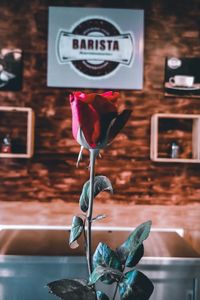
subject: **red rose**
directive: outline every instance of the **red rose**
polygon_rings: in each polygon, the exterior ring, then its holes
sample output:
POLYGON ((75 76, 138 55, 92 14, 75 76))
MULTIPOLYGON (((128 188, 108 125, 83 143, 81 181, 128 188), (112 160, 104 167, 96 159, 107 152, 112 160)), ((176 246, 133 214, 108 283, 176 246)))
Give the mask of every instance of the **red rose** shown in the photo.
POLYGON ((113 92, 109 91, 102 94, 90 93, 92 94, 86 94, 82 92, 75 92, 70 95, 70 101, 72 112, 72 127, 73 135, 79 144, 86 148, 91 149, 99 149, 104 147, 113 140, 113 139, 124 126, 130 116, 131 110, 124 110, 122 113, 118 114, 116 104, 117 99, 119 96, 119 92, 113 92))

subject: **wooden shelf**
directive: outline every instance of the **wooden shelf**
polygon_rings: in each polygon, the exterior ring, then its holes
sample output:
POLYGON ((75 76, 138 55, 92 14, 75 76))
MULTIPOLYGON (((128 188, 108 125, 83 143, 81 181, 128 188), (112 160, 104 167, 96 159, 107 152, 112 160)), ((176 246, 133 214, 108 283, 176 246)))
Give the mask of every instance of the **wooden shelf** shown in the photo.
POLYGON ((200 163, 200 115, 194 114, 158 114, 153 115, 151 119, 151 134, 150 153, 150 159, 156 162, 181 163, 200 163), (179 156, 175 158, 171 158, 167 150, 167 147, 170 140, 178 140, 183 146, 182 152, 179 156))
POLYGON ((0 106, 0 131, 1 141, 5 134, 9 132, 11 139, 12 143, 17 140, 18 142, 12 150, 11 153, 6 153, 0 152, 0 158, 29 158, 33 156, 34 150, 34 133, 35 117, 34 113, 32 109, 27 107, 12 107, 0 106))

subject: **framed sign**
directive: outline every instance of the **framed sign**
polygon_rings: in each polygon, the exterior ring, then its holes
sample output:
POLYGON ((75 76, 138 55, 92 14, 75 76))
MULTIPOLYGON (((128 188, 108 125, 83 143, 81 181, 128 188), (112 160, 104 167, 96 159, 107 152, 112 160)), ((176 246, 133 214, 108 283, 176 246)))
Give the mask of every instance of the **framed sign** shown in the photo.
POLYGON ((20 49, 13 49, 4 48, 0 49, 0 90, 3 91, 16 91, 21 89, 22 87, 22 50, 20 49))
POLYGON ((170 57, 166 58, 165 67, 165 75, 164 90, 166 96, 198 98, 200 98, 200 58, 180 58, 170 57))
POLYGON ((143 40, 144 14, 143 10, 121 9, 87 8, 57 7, 49 7, 48 54, 48 64, 47 85, 51 87, 71 87, 115 89, 143 89, 143 40))

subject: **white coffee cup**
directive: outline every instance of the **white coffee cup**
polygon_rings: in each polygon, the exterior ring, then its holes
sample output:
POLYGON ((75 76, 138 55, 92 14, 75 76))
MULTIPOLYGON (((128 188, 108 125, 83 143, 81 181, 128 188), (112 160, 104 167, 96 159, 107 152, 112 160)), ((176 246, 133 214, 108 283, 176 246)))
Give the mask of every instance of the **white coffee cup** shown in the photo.
POLYGON ((169 81, 172 86, 187 87, 192 87, 194 83, 194 76, 177 75, 176 75, 173 77, 169 78, 169 81))

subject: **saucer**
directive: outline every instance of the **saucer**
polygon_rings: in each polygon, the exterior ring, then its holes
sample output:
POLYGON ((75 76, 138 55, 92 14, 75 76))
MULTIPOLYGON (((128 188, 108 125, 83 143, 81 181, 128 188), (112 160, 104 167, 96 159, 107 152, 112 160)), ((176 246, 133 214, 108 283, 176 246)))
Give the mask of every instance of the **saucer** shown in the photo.
POLYGON ((3 81, 0 79, 0 88, 5 87, 3 86, 7 85, 7 82, 3 81))
POLYGON ((165 88, 170 89, 176 90, 191 91, 198 90, 200 89, 200 85, 199 83, 195 84, 194 85, 190 87, 182 86, 177 86, 173 85, 169 82, 166 82, 165 84, 165 88))

